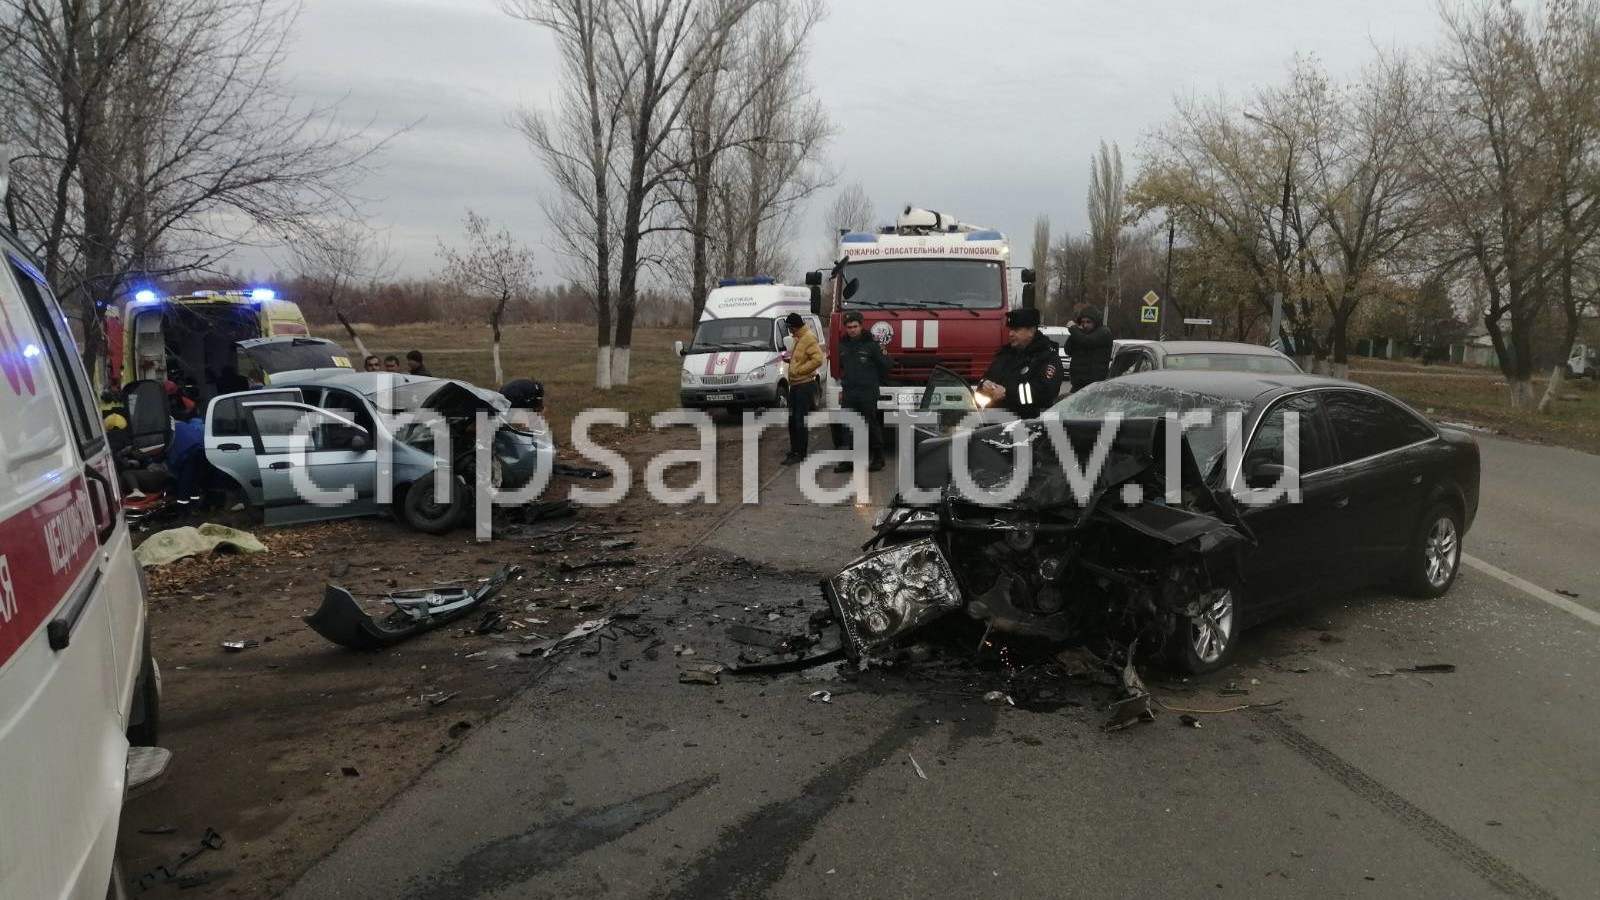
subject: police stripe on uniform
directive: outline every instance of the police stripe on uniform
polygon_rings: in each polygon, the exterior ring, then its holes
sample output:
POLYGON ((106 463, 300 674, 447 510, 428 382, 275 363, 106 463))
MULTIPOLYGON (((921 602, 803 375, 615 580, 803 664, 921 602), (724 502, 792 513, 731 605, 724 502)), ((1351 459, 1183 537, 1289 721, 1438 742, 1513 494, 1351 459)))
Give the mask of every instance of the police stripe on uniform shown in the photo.
POLYGON ((1019 386, 1019 398, 1021 403, 1025 405, 1030 405, 1034 404, 1032 387, 1031 383, 1024 381, 1019 386))

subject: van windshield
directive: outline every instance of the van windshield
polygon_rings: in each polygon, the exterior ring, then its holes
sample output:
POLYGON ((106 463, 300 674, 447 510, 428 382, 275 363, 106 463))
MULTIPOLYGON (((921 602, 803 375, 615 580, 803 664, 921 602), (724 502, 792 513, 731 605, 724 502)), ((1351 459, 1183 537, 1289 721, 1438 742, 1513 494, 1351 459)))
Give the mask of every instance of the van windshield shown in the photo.
POLYGON ((703 321, 697 327, 691 345, 687 349, 687 353, 705 353, 732 350, 776 350, 774 320, 769 318, 728 318, 703 321))

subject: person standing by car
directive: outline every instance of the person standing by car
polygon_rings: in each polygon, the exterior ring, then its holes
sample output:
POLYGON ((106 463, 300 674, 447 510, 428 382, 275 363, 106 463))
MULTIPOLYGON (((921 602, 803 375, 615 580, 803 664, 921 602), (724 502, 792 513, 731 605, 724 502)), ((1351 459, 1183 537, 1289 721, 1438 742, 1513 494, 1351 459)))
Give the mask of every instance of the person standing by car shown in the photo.
POLYGON ((383 371, 394 373, 400 373, 400 360, 398 356, 391 354, 384 357, 383 364, 383 371))
POLYGON ((1041 318, 1037 309, 1023 308, 1007 312, 1008 343, 998 351, 977 391, 990 399, 993 408, 999 408, 1025 419, 1038 417, 1040 411, 1054 402, 1060 392, 1062 373, 1056 346, 1050 339, 1037 331, 1041 318))
POLYGON ((364 371, 371 372, 381 371, 383 367, 379 357, 375 355, 367 355, 364 359, 363 367, 364 371))
POLYGON ((789 391, 789 423, 790 451, 781 464, 788 465, 797 463, 806 458, 808 451, 808 433, 805 418, 814 405, 817 373, 825 361, 818 340, 798 313, 789 313, 784 322, 794 341, 787 372, 789 391))
POLYGON ((1093 306, 1085 308, 1079 313, 1075 327, 1070 328, 1065 348, 1069 359, 1069 380, 1073 392, 1089 385, 1106 379, 1113 351, 1113 336, 1109 328, 1105 327, 1099 310, 1093 306))
POLYGON ((504 416, 512 427, 522 431, 529 431, 543 427, 544 399, 544 386, 536 380, 523 378, 510 381, 500 388, 500 392, 511 405, 504 416))
MULTIPOLYGON (((844 334, 838 351, 842 373, 841 406, 860 415, 865 421, 869 454, 869 471, 876 472, 884 467, 882 430, 877 407, 880 389, 888 377, 891 369, 891 362, 875 337, 865 331, 862 314, 857 310, 843 313, 844 334)), ((845 425, 833 425, 833 443, 836 448, 844 448, 847 432, 854 432, 845 425)), ((845 460, 834 467, 834 472, 849 472, 854 464, 845 460)))
POLYGON ((425 366, 422 353, 419 350, 413 349, 406 353, 406 364, 409 374, 422 377, 432 377, 430 372, 425 366))

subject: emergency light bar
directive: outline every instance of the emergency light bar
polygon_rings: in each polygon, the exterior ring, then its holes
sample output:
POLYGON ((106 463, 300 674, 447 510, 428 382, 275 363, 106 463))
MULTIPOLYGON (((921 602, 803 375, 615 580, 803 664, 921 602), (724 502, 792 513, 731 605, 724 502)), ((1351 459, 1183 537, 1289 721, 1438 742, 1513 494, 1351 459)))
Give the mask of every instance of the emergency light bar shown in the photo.
POLYGON ((725 277, 718 280, 718 287, 725 287, 747 285, 769 285, 777 283, 775 276, 747 276, 745 277, 725 277))
POLYGON ((258 288, 252 290, 250 293, 251 300, 259 302, 274 300, 276 295, 272 289, 258 288))
POLYGON ((147 289, 143 289, 136 292, 134 296, 135 301, 139 303, 151 303, 157 301, 157 296, 154 291, 147 289))

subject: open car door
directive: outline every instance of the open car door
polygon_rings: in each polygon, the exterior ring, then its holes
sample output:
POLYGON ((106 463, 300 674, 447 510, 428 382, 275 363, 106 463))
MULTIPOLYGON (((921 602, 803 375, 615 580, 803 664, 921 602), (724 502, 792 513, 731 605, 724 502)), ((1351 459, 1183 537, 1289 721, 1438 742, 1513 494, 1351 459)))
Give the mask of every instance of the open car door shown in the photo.
POLYGON ((139 380, 124 387, 124 401, 128 414, 130 446, 139 454, 155 457, 163 455, 172 439, 172 420, 164 385, 160 382, 152 380, 139 380))
POLYGON ((250 433, 250 449, 256 473, 254 477, 264 524, 284 524, 368 515, 376 512, 376 485, 378 456, 371 433, 346 417, 303 403, 249 398, 240 405, 250 433))

